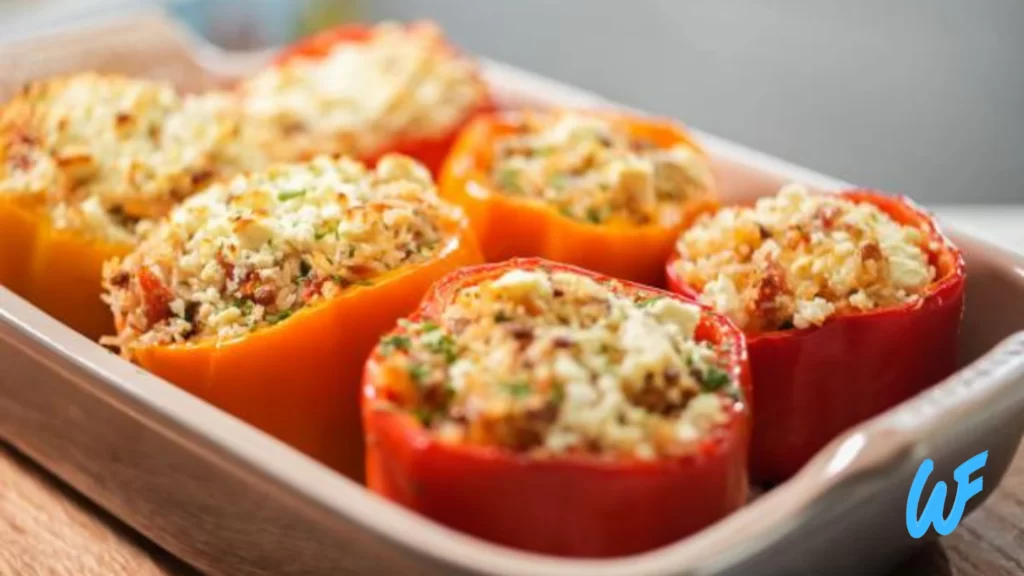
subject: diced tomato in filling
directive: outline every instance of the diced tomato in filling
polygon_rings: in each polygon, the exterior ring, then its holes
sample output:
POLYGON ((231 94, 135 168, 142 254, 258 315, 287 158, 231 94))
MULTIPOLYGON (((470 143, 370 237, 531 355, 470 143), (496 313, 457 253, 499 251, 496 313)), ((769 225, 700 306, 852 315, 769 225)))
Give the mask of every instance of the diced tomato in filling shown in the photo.
POLYGON ((324 278, 313 280, 307 280, 303 287, 301 295, 304 301, 308 303, 312 300, 319 294, 326 279, 324 278))
POLYGON ((172 294, 157 275, 149 268, 141 268, 138 274, 138 280, 143 300, 143 305, 147 321, 150 325, 154 325, 171 316, 170 303, 172 299, 172 294))

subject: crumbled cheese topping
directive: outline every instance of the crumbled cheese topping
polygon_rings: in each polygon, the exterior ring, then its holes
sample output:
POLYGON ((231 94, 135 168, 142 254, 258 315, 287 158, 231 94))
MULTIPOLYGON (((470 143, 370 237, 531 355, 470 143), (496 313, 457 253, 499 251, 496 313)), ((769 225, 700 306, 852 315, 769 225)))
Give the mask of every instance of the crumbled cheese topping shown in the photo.
POLYGON ((404 324, 402 329, 382 339, 380 350, 399 397, 443 441, 497 446, 534 455, 585 453, 648 458, 682 454, 727 420, 727 411, 739 393, 726 366, 722 349, 694 337, 703 312, 699 307, 647 292, 633 293, 616 282, 599 283, 580 273, 539 269, 514 269, 457 291, 444 310, 428 320, 404 324))
POLYGON ((134 240, 139 222, 165 215, 172 205, 216 179, 261 162, 259 150, 246 146, 234 97, 218 93, 199 96, 180 96, 168 84, 118 76, 83 74, 32 83, 0 110, 0 195, 48 211, 56 227, 74 229, 98 237, 125 242, 134 240))
POLYGON ((339 294, 342 290, 372 283, 379 276, 407 264, 423 262, 442 250, 462 216, 458 209, 439 200, 427 169, 405 156, 386 155, 373 171, 350 159, 317 158, 307 164, 285 164, 234 178, 229 183, 217 184, 183 202, 125 259, 108 263, 104 271, 107 298, 122 329, 112 343, 127 348, 173 343, 210 337, 226 340, 281 321, 298 310, 339 294))
POLYGON ((340 42, 324 56, 293 59, 259 73, 244 82, 241 88, 247 114, 265 126, 276 158, 297 159, 316 153, 348 154, 363 158, 378 153, 397 137, 435 137, 451 131, 473 110, 487 99, 487 89, 472 61, 453 52, 438 26, 426 23, 407 26, 394 23, 383 23, 376 26, 366 42, 340 42))
POLYGON ((818 326, 837 313, 875 309, 914 301, 937 276, 929 255, 936 250, 926 230, 899 223, 875 205, 865 202, 856 203, 837 195, 812 194, 801 185, 787 185, 776 196, 759 199, 753 207, 730 207, 702 219, 680 237, 677 246, 681 258, 676 271, 685 283, 701 292, 701 299, 751 333, 818 326))
POLYGON ((497 139, 492 167, 492 177, 499 191, 508 195, 541 200, 573 219, 595 223, 617 220, 638 224, 657 222, 660 207, 666 203, 676 204, 712 193, 712 179, 709 164, 695 149, 683 143, 665 149, 634 138, 623 128, 604 118, 569 112, 557 115, 526 115, 514 134, 497 139))

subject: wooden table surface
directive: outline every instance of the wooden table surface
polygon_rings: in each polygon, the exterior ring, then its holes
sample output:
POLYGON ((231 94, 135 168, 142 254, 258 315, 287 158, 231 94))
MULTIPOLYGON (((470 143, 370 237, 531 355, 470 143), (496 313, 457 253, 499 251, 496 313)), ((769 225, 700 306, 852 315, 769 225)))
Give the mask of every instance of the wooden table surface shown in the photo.
MULTIPOLYGON (((0 443, 0 575, 43 576, 196 576, 196 572, 118 522, 30 461, 0 443)), ((894 571, 894 575, 1010 576, 1024 574, 1024 449, 1022 445, 1003 483, 982 508, 976 511, 950 535, 924 547, 920 552, 894 571)))

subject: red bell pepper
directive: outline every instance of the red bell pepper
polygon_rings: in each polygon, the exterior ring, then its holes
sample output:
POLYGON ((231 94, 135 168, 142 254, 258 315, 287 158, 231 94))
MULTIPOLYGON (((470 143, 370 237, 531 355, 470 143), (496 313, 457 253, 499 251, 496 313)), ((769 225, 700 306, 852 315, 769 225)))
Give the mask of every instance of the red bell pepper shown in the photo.
MULTIPOLYGON (((949 376, 956 368, 957 335, 964 304, 965 269, 961 252, 942 234, 933 218, 906 198, 889 196, 866 190, 853 190, 840 193, 847 200, 874 204, 898 222, 923 228, 939 248, 929 255, 938 277, 923 292, 920 299, 905 304, 867 311, 838 313, 819 327, 780 330, 746 334, 757 397, 751 453, 751 475, 754 482, 779 483, 796 473, 813 455, 843 431, 898 404, 949 376)), ((683 282, 677 271, 678 251, 667 265, 668 285, 673 292, 696 298, 699 291, 683 282)))
MULTIPOLYGON (((434 175, 438 174, 448 152, 462 128, 476 115, 496 110, 497 106, 492 97, 488 94, 478 105, 441 135, 425 135, 409 134, 396 139, 384 148, 368 154, 360 159, 373 165, 379 158, 388 153, 397 153, 407 155, 421 161, 434 175)), ((272 65, 281 67, 297 59, 315 60, 323 58, 339 45, 365 43, 372 39, 376 28, 365 24, 347 24, 328 29, 301 40, 283 49, 273 60, 272 65)), ((418 30, 436 27, 435 23, 428 21, 417 21, 406 24, 407 29, 411 32, 418 30)), ((454 46, 447 44, 443 47, 454 58, 463 57, 454 46)), ((482 77, 475 80, 483 84, 482 77)))
MULTIPOLYGON (((367 446, 367 482, 369 489, 448 526, 497 543, 541 553, 580 557, 610 557, 642 552, 669 543, 701 529, 745 504, 748 491, 746 463, 750 424, 748 404, 738 398, 727 411, 727 419, 685 456, 650 460, 605 458, 586 454, 531 456, 494 446, 442 442, 416 418, 384 362, 380 346, 369 358, 364 375, 363 414, 367 446)), ((437 321, 457 291, 516 269, 530 270, 543 266, 552 271, 566 271, 584 275, 603 283, 613 281, 608 277, 571 266, 530 258, 461 269, 438 282, 409 321, 437 321)), ((706 309, 695 333, 698 340, 727 345, 727 371, 747 400, 751 392, 743 334, 728 319, 706 309)), ((688 302, 692 300, 637 284, 622 282, 627 290, 688 302)), ((386 338, 400 336, 405 328, 399 327, 386 338)))

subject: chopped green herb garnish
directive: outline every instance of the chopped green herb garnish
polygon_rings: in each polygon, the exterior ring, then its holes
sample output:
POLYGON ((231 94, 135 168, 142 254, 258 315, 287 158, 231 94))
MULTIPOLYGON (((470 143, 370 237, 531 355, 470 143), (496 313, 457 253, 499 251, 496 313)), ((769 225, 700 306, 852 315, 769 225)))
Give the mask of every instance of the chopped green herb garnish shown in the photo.
POLYGON ((557 385, 552 388, 551 393, 550 399, 551 403, 557 406, 563 402, 564 398, 564 389, 561 385, 557 385))
POLYGON ((586 216, 587 220, 592 223, 600 223, 603 219, 601 211, 595 207, 587 208, 586 216))
POLYGON ((429 411, 422 408, 418 408, 412 411, 414 416, 424 427, 429 427, 433 417, 433 414, 429 411))
POLYGON ((409 376, 418 384, 421 384, 426 381, 430 374, 430 368, 421 364, 409 364, 408 371, 409 376))
POLYGON ((453 364, 457 358, 456 345, 454 340, 450 335, 437 331, 436 327, 423 335, 422 340, 429 350, 435 353, 443 355, 447 364, 453 364))
POLYGON ((704 373, 702 381, 702 388, 707 392, 713 392, 718 390, 730 383, 730 378, 727 372, 715 367, 708 367, 704 373))
POLYGON ((503 383, 502 385, 506 393, 515 398, 524 398, 530 396, 532 392, 532 390, 528 382, 524 380, 517 380, 503 383))
POLYGON ((390 354, 397 350, 402 351, 406 351, 410 349, 411 345, 411 340, 408 336, 400 334, 388 336, 381 339, 381 352, 386 355, 390 354))
POLYGON ((563 206, 559 208, 559 211, 562 216, 575 219, 576 217, 571 208, 563 206))
POLYGON ((289 309, 285 309, 269 315, 265 317, 267 322, 272 325, 280 322, 286 319, 292 315, 293 311, 289 309))
POLYGON ((550 186, 556 189, 561 189, 565 188, 568 184, 570 179, 566 174, 555 174, 550 177, 548 182, 550 186))
POLYGON ((430 320, 426 320, 421 323, 420 326, 421 331, 426 332, 430 332, 439 329, 439 326, 430 320))
POLYGON ((515 168, 505 167, 498 171, 497 179, 499 186, 506 191, 514 193, 521 193, 522 191, 518 181, 518 172, 515 168))
POLYGON ((234 306, 240 309, 244 315, 248 315, 252 312, 254 305, 253 301, 245 298, 237 298, 234 302, 234 306))
POLYGON ((663 296, 657 296, 642 300, 637 304, 641 307, 649 307, 658 301, 663 299, 663 296))
POLYGON ((293 190, 291 191, 285 191, 278 193, 278 200, 283 202, 286 201, 304 196, 306 194, 306 190, 293 190))

